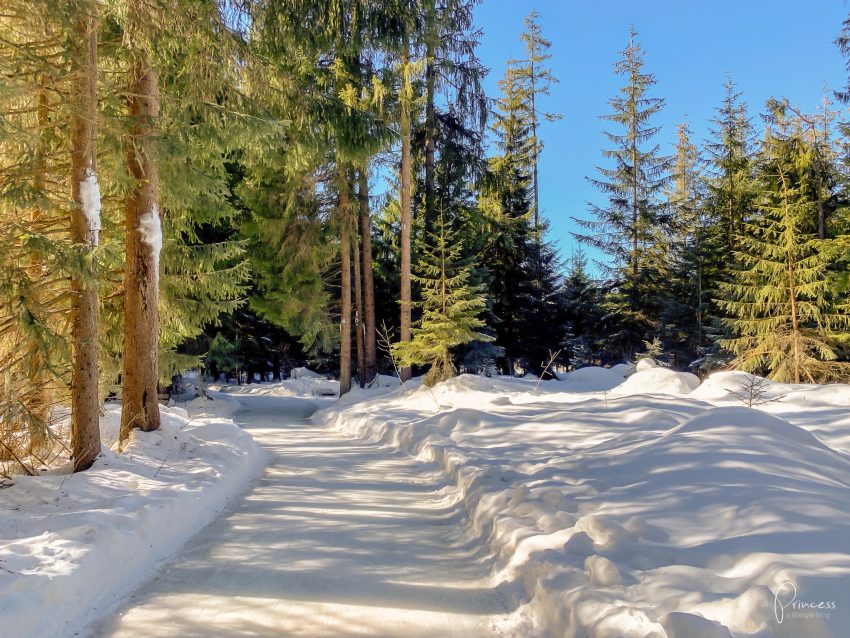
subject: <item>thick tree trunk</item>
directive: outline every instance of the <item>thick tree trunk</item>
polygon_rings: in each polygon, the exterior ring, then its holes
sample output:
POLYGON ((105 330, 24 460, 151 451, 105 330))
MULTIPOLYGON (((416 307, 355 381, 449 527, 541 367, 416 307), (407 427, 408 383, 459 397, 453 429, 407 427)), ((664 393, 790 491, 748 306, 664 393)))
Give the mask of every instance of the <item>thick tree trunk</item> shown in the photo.
MULTIPOLYGON (((30 413, 29 444, 29 452, 34 452, 45 445, 48 441, 47 428, 49 417, 50 399, 45 371, 47 366, 43 356, 32 356, 27 372, 28 380, 31 390, 26 400, 27 409, 30 413)), ((45 187, 47 143, 49 116, 48 89, 45 75, 41 74, 39 85, 37 116, 39 141, 36 151, 35 169, 32 182, 33 192, 42 193, 45 187)), ((31 284, 32 305, 37 308, 41 306, 43 299, 40 283, 43 279, 45 265, 39 251, 31 250, 29 257, 28 274, 31 284)), ((30 222, 33 232, 40 232, 41 221, 44 211, 39 207, 34 207, 30 215, 30 222)), ((38 343, 32 343, 29 347, 36 353, 39 349, 38 343)), ((76 95, 72 98, 79 100, 80 96, 76 95)))
MULTIPOLYGON (((411 262, 411 139, 410 104, 409 95, 402 98, 401 106, 400 129, 402 145, 401 166, 401 187, 400 202, 401 206, 400 269, 401 286, 400 297, 400 342, 410 342, 412 335, 411 329, 412 321, 411 262)), ((406 38, 403 44, 402 61, 405 68, 409 67, 410 61, 408 44, 406 38)), ((410 367, 401 368, 400 375, 402 381, 410 380, 412 372, 410 367)))
POLYGON ((358 189, 361 235, 361 248, 363 297, 364 311, 364 382, 369 383, 374 379, 377 373, 377 339, 371 241, 371 223, 370 219, 368 177, 365 168, 358 173, 358 189))
MULTIPOLYGON (((158 366, 158 331, 159 257, 162 241, 158 201, 158 169, 153 155, 154 119, 158 116, 159 102, 156 75, 144 51, 138 49, 133 52, 127 98, 131 121, 130 129, 125 140, 128 170, 135 182, 126 199, 124 322, 124 349, 122 379, 122 398, 121 441, 125 442, 133 428, 151 431, 159 428, 160 418, 157 396, 158 366)), ((137 10, 134 3, 129 10, 137 10)))
MULTIPOLYGON (((75 18, 71 64, 72 90, 71 102, 74 107, 71 123, 71 143, 70 164, 72 199, 74 203, 70 217, 70 231, 72 242, 89 252, 98 242, 100 204, 96 184, 97 58, 97 19, 95 2, 87 2, 75 18)), ((90 272, 90 278, 72 277, 71 285, 73 293, 72 318, 72 354, 71 403, 72 411, 71 434, 74 472, 89 469, 101 450, 99 423, 98 361, 99 357, 98 324, 98 297, 96 285, 92 281, 94 273, 90 272)))
POLYGON ((361 263, 359 257, 360 252, 359 247, 359 233, 357 229, 357 215, 352 215, 352 225, 355 229, 352 239, 352 258, 354 274, 355 290, 355 312, 356 318, 354 323, 356 336, 357 372, 358 383, 362 389, 365 385, 365 376, 364 372, 365 366, 364 336, 363 315, 363 296, 361 274, 361 263))
POLYGON ((338 165, 339 205, 341 276, 340 365, 340 397, 351 390, 351 326, 352 304, 351 275, 351 225, 349 199, 349 186, 347 172, 343 166, 338 165))

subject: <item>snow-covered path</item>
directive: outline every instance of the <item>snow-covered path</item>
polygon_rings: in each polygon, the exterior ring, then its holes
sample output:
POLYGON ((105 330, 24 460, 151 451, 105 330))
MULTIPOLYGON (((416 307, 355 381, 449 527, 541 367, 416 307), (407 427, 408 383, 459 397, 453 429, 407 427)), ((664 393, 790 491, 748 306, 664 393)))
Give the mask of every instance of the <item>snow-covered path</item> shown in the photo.
POLYGON ((479 543, 465 536, 461 523, 463 507, 433 468, 381 448, 350 439, 306 421, 315 406, 303 399, 239 396, 243 408, 235 417, 271 454, 265 474, 227 514, 206 528, 114 617, 94 630, 93 636, 292 636, 317 637, 346 636, 491 636, 507 633, 507 597, 488 583, 490 564, 479 543))

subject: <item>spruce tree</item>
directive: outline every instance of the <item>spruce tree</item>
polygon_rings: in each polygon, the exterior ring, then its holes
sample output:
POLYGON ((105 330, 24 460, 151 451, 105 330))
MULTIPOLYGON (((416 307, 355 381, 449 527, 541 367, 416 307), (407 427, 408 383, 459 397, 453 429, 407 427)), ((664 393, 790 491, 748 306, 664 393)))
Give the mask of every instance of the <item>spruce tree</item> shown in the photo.
POLYGON ((607 300, 609 311, 620 316, 619 326, 612 333, 613 347, 627 359, 657 325, 659 310, 656 292, 664 275, 659 247, 669 222, 669 213, 660 195, 669 179, 670 158, 660 155, 660 146, 651 143, 661 129, 651 124, 651 119, 663 109, 664 99, 649 96, 649 91, 656 81, 653 75, 644 72, 644 52, 632 27, 627 48, 622 53, 623 57, 615 66, 616 73, 627 78, 619 96, 609 101, 614 113, 602 117, 622 127, 622 132, 606 132, 616 148, 602 152, 604 157, 612 161, 614 167, 599 167, 600 179, 591 179, 592 184, 609 198, 606 206, 591 204, 592 220, 574 219, 589 233, 574 235, 582 242, 597 248, 609 256, 612 263, 603 268, 613 279, 612 291, 607 300))
POLYGON ((155 123, 159 113, 159 94, 157 74, 151 63, 145 31, 149 18, 145 4, 140 0, 129 0, 127 10, 127 30, 131 51, 131 59, 128 72, 127 101, 131 124, 126 139, 126 157, 128 171, 134 182, 126 199, 125 242, 126 261, 124 283, 124 346, 123 351, 121 441, 126 442, 133 427, 148 431, 157 430, 160 424, 158 398, 159 276, 162 230, 159 206, 159 174, 154 145, 155 123))
POLYGON ((666 195, 671 216, 670 232, 665 241, 665 255, 671 276, 665 289, 660 335, 663 350, 673 357, 673 366, 683 367, 702 354, 705 341, 705 317, 708 298, 704 282, 704 263, 706 255, 706 221, 702 203, 704 186, 700 166, 701 160, 697 149, 691 140, 691 131, 685 123, 678 126, 670 186, 666 195))
POLYGON ((735 335, 722 341, 721 345, 736 355, 732 365, 747 372, 764 372, 779 382, 814 383, 846 377, 848 364, 836 363, 838 341, 846 338, 850 325, 847 303, 834 299, 830 290, 830 266, 843 250, 840 240, 818 240, 812 221, 816 206, 807 182, 812 176, 798 169, 808 150, 800 142, 799 124, 785 121, 781 118, 767 129, 757 169, 758 196, 755 216, 741 227, 747 232, 737 237, 736 263, 740 264, 731 281, 720 286, 720 305, 728 314, 728 324, 735 335))
POLYGON ((539 105, 541 96, 550 96, 551 85, 559 82, 546 62, 551 59, 551 42, 542 36, 539 11, 533 10, 524 20, 525 30, 521 36, 526 48, 526 55, 524 59, 515 61, 513 65, 515 70, 520 93, 528 104, 528 120, 530 127, 530 156, 532 184, 533 218, 535 231, 539 233, 540 228, 539 201, 539 183, 538 168, 539 158, 544 146, 539 136, 540 120, 555 121, 562 118, 561 114, 541 111, 539 105))
MULTIPOLYGON (((705 148, 711 168, 711 176, 707 183, 708 191, 706 205, 715 220, 714 242, 718 245, 717 251, 726 261, 727 266, 734 264, 735 239, 739 233, 739 224, 745 222, 752 207, 753 194, 751 186, 752 182, 753 131, 746 104, 730 78, 724 86, 724 97, 712 122, 711 137, 705 148)), ((723 267, 719 263, 716 268, 723 267)))
POLYGON ((70 218, 70 238, 83 254, 81 261, 86 272, 72 278, 71 285, 74 297, 72 308, 72 337, 73 349, 71 387, 71 401, 72 417, 71 432, 72 452, 75 472, 88 469, 101 452, 100 433, 98 298, 93 262, 92 250, 97 246, 101 227, 100 211, 101 205, 96 163, 96 148, 98 115, 97 96, 97 37, 98 29, 97 2, 91 1, 81 5, 73 24, 71 62, 73 114, 71 124, 70 175, 73 203, 70 218))
POLYGON ((452 358, 451 348, 477 340, 486 341, 491 338, 477 331, 485 325, 479 316, 486 306, 482 287, 471 285, 472 267, 468 260, 462 259, 463 245, 459 231, 450 227, 445 212, 441 209, 419 264, 419 273, 415 276, 422 289, 422 317, 412 331, 412 340, 395 343, 394 350, 403 366, 426 365, 431 366, 425 376, 425 384, 432 386, 453 376, 456 370, 452 358))
POLYGON ((578 368, 599 363, 605 336, 605 316, 601 306, 601 291, 598 285, 587 272, 587 258, 580 248, 570 259, 563 285, 564 309, 564 318, 569 331, 566 343, 567 359, 573 368, 578 368))

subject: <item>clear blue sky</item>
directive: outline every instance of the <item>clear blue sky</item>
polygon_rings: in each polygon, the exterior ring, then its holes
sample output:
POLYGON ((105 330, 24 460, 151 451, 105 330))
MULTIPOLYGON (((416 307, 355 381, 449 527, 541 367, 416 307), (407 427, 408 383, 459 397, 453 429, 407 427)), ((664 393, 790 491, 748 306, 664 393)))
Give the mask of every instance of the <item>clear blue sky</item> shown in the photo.
POLYGON ((601 121, 598 116, 610 111, 607 100, 615 95, 623 81, 613 73, 613 65, 627 42, 629 23, 634 23, 646 53, 646 70, 657 75, 653 94, 668 101, 657 123, 663 127, 658 139, 666 150, 675 138, 675 126, 686 118, 699 142, 707 136, 708 123, 723 94, 722 86, 728 72, 756 117, 770 96, 784 96, 804 110, 814 110, 821 103, 824 87, 839 88, 847 82, 842 59, 833 42, 850 8, 846 0, 620 0, 485 0, 476 10, 477 25, 484 30, 479 55, 490 71, 486 84, 487 95, 496 97, 506 61, 524 54, 520 37, 524 18, 534 7, 540 12, 543 35, 552 41, 552 70, 560 80, 541 108, 564 114, 562 121, 543 124, 542 135, 545 145, 540 166, 540 210, 551 222, 550 238, 556 241, 563 257, 569 258, 575 244, 569 231, 576 230, 570 216, 587 216, 587 201, 604 201, 586 180, 603 161, 600 150, 610 146, 602 132, 609 123, 601 121))

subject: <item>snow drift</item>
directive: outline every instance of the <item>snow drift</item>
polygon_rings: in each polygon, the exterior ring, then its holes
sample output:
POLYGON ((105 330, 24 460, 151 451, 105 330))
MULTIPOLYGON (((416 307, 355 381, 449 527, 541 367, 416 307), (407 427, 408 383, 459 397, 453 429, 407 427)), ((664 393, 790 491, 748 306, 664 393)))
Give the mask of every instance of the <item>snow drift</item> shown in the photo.
POLYGON ((645 367, 625 379, 621 370, 584 369, 553 382, 461 376, 430 390, 415 385, 360 404, 340 402, 313 417, 334 427, 433 461, 454 483, 468 514, 470 528, 500 561, 493 580, 516 584, 524 593, 519 612, 534 619, 533 635, 579 638, 766 638, 770 636, 842 636, 850 621, 850 519, 850 388, 846 386, 769 386, 779 400, 757 409, 747 408, 726 387, 742 373, 720 373, 698 387, 694 377, 655 366, 645 367), (795 587, 798 602, 832 602, 827 614, 795 608, 784 593, 795 587), (775 600, 787 605, 781 624, 774 610, 775 600))
MULTIPOLYGON (((132 591, 156 566, 211 520, 264 468, 264 455, 249 435, 227 419, 202 413, 191 419, 183 408, 161 408, 162 428, 150 433, 135 431, 123 454, 106 449, 89 471, 77 474, 58 473, 36 477, 16 477, 14 485, 0 491, 0 609, 4 630, 31 637, 74 635, 74 631, 132 591), (62 614, 49 612, 61 608, 62 614)), ((120 407, 110 406, 101 422, 105 449, 116 441, 120 419, 120 407)), ((208 401, 200 405, 207 409, 214 403, 208 401)), ((215 406, 228 402, 221 396, 215 406)))

